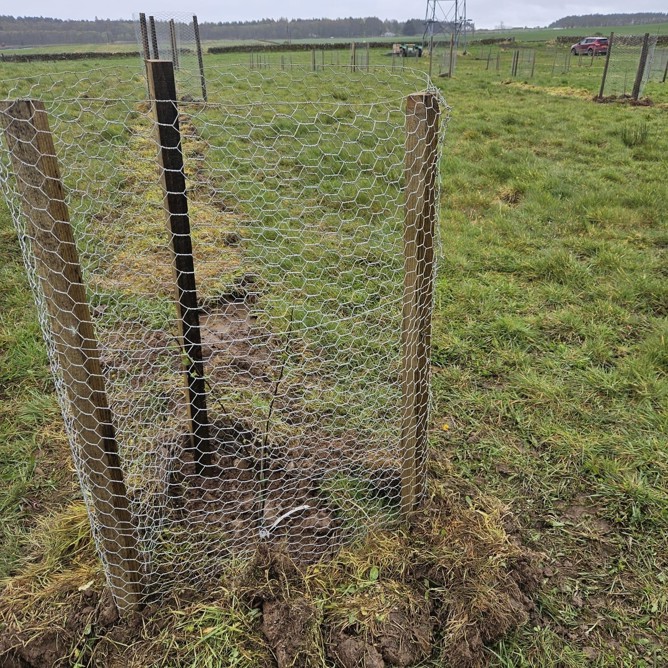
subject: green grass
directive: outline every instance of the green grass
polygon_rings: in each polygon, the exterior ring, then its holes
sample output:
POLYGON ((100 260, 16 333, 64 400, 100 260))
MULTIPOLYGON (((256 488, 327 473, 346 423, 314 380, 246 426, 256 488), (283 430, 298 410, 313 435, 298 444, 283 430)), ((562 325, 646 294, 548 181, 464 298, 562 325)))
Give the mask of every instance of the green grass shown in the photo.
MULTIPOLYGON (((583 665, 585 649, 595 665, 659 665, 666 660, 665 634, 668 609, 666 567, 668 403, 666 254, 668 195, 660 153, 666 149, 666 135, 660 131, 666 110, 606 107, 563 93, 547 95, 555 84, 595 91, 595 79, 577 68, 558 82, 545 78, 537 91, 488 81, 463 60, 456 78, 445 85, 445 95, 454 108, 443 170, 443 263, 438 284, 434 344, 436 414, 456 426, 445 445, 459 471, 510 504, 522 522, 525 539, 548 554, 552 565, 540 603, 541 623, 496 648, 495 666, 583 665)), ((665 100, 664 89, 654 88, 665 100)))
MULTIPOLYGON (((659 666, 668 663, 668 416, 668 184, 665 177, 667 87, 653 82, 646 92, 658 104, 648 108, 594 104, 590 99, 598 90, 603 59, 553 74, 553 52, 541 47, 536 75, 509 82, 509 71, 488 71, 476 52, 460 57, 455 78, 437 80, 453 110, 442 165, 440 230, 442 257, 435 297, 432 445, 446 455, 455 474, 507 505, 517 520, 519 540, 546 555, 543 586, 533 622, 489 650, 491 666, 659 666)), ((27 537, 35 519, 73 496, 67 458, 42 346, 9 217, 5 209, 0 210, 0 357, 0 442, 2 539, 0 574, 12 573, 31 548, 27 537)), ((186 624, 215 629, 217 622, 203 609, 186 624)), ((209 67, 226 67, 229 57, 209 57, 209 67)), ((294 62, 310 63, 310 54, 293 54, 294 62)), ((18 66, 1 66, 0 72, 29 72, 18 66)), ((64 66, 39 64, 30 73, 64 66)), ((271 90, 252 90, 247 95, 271 95, 271 90)), ((375 63, 389 62, 379 53, 373 53, 375 63)), ((410 66, 428 67, 425 59, 410 66)))

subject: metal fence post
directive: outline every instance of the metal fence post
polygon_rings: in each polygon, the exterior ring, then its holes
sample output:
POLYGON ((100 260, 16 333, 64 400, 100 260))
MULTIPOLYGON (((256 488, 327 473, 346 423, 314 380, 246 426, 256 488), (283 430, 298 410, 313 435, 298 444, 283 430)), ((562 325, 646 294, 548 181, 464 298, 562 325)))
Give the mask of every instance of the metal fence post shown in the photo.
POLYGON ((197 474, 210 474, 212 444, 210 438, 199 317, 199 306, 197 296, 186 186, 173 65, 170 61, 152 61, 147 63, 154 114, 157 126, 160 162, 165 201, 165 211, 173 254, 179 329, 181 343, 186 359, 186 379, 188 395, 188 407, 191 426, 191 447, 197 474))

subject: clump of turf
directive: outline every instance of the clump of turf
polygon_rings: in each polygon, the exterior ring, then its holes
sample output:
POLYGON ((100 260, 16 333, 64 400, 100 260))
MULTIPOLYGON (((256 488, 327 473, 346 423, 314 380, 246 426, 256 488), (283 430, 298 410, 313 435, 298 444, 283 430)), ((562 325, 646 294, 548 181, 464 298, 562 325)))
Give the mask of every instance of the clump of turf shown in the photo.
MULTIPOLYGON (((0 661, 3 665, 29 667, 78 665, 123 666, 266 666, 315 668, 328 666, 373 668, 446 665, 456 668, 484 666, 490 655, 486 648, 529 620, 541 570, 539 555, 527 552, 507 529, 512 522, 503 506, 478 494, 476 490, 451 474, 446 459, 432 460, 428 498, 407 530, 373 532, 326 562, 301 566, 279 548, 259 550, 254 559, 244 564, 231 564, 225 580, 193 600, 175 596, 128 619, 119 620, 106 592, 90 544, 62 537, 77 548, 70 553, 61 550, 59 562, 46 555, 41 568, 31 563, 25 573, 5 582, 0 605, 0 661)), ((73 534, 79 535, 80 525, 69 521, 73 534)))

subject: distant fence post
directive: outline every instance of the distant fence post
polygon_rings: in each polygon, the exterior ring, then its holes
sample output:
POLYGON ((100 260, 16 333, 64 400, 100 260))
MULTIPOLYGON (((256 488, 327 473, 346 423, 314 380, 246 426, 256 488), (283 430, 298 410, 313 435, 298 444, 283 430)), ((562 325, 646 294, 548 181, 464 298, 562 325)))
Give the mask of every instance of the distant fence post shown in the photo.
POLYGON ((311 59, 312 71, 316 72, 316 50, 312 48, 311 53, 311 59))
POLYGON ((151 15, 149 18, 149 22, 151 39, 153 51, 153 58, 157 60, 160 56, 159 55, 155 18, 151 15))
POLYGON ((439 109, 437 97, 431 93, 421 93, 408 96, 406 111, 405 198, 404 249, 404 286, 402 328, 402 370, 401 375, 402 395, 401 446, 401 515, 405 521, 416 508, 425 491, 429 392, 429 363, 431 343, 431 321, 433 294, 434 234, 436 219, 436 187, 439 109))
POLYGON ((148 33, 147 26, 146 17, 145 13, 140 13, 139 15, 140 31, 142 43, 143 53, 144 60, 149 60, 151 57, 149 46, 148 33))
POLYGON ((147 62, 154 116, 156 121, 159 144, 159 161, 161 168, 165 202, 165 210, 173 255, 180 340, 186 359, 186 381, 189 401, 188 406, 191 429, 190 439, 196 472, 205 475, 210 473, 212 444, 210 440, 200 325, 186 187, 173 66, 170 61, 152 61, 147 62))
POLYGON ((603 99, 611 55, 613 46, 614 36, 614 32, 611 32, 608 40, 608 44, 605 63, 598 98, 599 100, 603 99))
POLYGON ((200 76, 201 87, 203 100, 206 102, 208 101, 205 75, 204 70, 202 50, 197 16, 193 14, 193 24, 194 32, 200 76))
POLYGON ((356 68, 356 43, 352 41, 350 49, 351 51, 350 55, 351 71, 352 72, 354 72, 356 68))
POLYGON ((649 50, 649 43, 650 33, 645 33, 644 37, 637 71, 631 98, 636 101, 639 99, 643 79, 649 50))
POLYGON ((454 30, 451 33, 449 56, 448 73, 448 78, 452 78, 454 74, 454 69, 455 47, 455 35, 454 30))
POLYGON ((663 75, 662 82, 662 83, 666 83, 666 81, 668 77, 668 53, 666 56, 666 63, 663 75))
POLYGON ((169 24, 170 38, 172 54, 172 61, 174 65, 174 69, 178 72, 179 66, 179 58, 177 42, 175 23, 173 19, 169 19, 169 24))
POLYGON ((52 135, 43 103, 29 99, 12 102, 0 102, 0 122, 9 150, 33 252, 38 283, 43 294, 57 362, 61 370, 74 430, 79 442, 82 471, 99 532, 99 546, 106 568, 109 586, 117 605, 123 613, 141 606, 142 588, 139 551, 128 504, 128 497, 120 462, 114 427, 105 388, 96 338, 67 206, 52 135))

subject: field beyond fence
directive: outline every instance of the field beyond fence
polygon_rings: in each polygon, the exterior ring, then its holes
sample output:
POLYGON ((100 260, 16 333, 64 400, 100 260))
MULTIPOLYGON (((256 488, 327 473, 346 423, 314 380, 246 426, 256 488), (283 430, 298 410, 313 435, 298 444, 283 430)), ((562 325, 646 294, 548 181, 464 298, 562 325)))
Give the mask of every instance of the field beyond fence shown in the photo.
MULTIPOLYGON (((216 369, 203 385, 215 443, 229 444, 198 466, 183 370, 193 361, 183 347, 174 292, 181 269, 172 274, 173 238, 166 231, 164 175, 180 169, 158 167, 162 149, 141 60, 24 63, 0 62, 0 99, 41 99, 49 117, 107 389, 113 410, 134 535, 149 559, 136 572, 155 579, 140 625, 119 620, 95 551, 104 529, 88 493, 82 495, 72 468, 67 435, 80 428, 67 413, 65 428, 50 373, 38 321, 46 305, 33 309, 21 255, 33 251, 24 227, 17 236, 8 205, 0 202, 0 417, 0 536, 0 659, 27 665, 219 665, 221 655, 246 668, 291 664, 351 667, 364 660, 380 665, 529 667, 660 666, 668 660, 667 348, 665 122, 668 90, 658 74, 665 59, 658 44, 640 101, 645 105, 596 104, 606 57, 575 58, 562 46, 515 43, 458 50, 453 77, 444 77, 443 49, 432 61, 433 78, 453 112, 427 82, 429 58, 391 58, 387 48, 205 54, 206 105, 194 54, 185 52, 176 80, 186 190, 172 186, 171 194, 187 194, 204 369, 216 369), (401 326, 404 310, 404 185, 407 97, 426 89, 439 99, 446 136, 439 160, 439 265, 434 292, 426 499, 407 531, 400 527, 401 326), (269 533, 270 550, 255 550, 260 527, 269 533), (229 473, 207 477, 209 465, 229 473)), ((0 175, 18 198, 7 146, 3 142, 0 175)))

